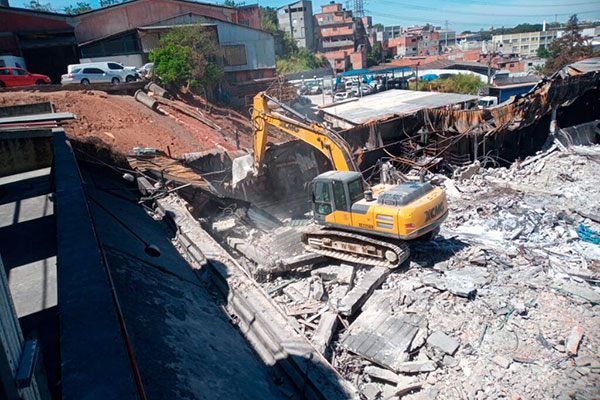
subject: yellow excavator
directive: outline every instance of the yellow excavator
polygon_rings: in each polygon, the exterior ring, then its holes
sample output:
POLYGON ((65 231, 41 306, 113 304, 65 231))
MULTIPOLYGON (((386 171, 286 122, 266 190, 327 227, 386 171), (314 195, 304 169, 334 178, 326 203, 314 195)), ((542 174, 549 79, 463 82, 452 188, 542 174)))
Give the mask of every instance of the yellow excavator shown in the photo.
POLYGON ((406 241, 435 235, 448 212, 446 196, 443 190, 426 182, 409 181, 394 185, 383 184, 367 187, 349 145, 341 136, 318 123, 308 120, 296 111, 263 92, 256 94, 253 101, 252 118, 254 130, 254 167, 256 175, 262 172, 266 146, 268 126, 274 127, 311 145, 322 153, 330 160, 334 170, 320 174, 311 181, 311 193, 314 217, 318 225, 306 227, 302 240, 308 251, 350 262, 395 268, 409 257, 409 248, 406 241), (277 106, 296 116, 300 121, 271 110, 277 106))

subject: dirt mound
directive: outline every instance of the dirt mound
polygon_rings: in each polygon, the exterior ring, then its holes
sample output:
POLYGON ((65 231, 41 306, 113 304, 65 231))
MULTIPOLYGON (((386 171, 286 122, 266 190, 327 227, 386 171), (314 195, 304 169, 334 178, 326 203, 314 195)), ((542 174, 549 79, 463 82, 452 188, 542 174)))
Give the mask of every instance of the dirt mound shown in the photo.
POLYGON ((124 153, 131 153, 133 147, 154 147, 174 155, 183 153, 200 151, 217 148, 233 151, 236 147, 236 130, 241 148, 250 148, 252 144, 251 125, 247 117, 231 109, 208 105, 198 98, 190 95, 185 96, 194 102, 191 104, 222 128, 220 132, 189 116, 170 108, 162 112, 155 112, 136 101, 133 97, 124 95, 111 95, 98 91, 62 91, 49 93, 23 92, 9 92, 0 94, 0 106, 49 101, 53 102, 59 112, 73 112, 78 118, 66 124, 67 135, 84 141, 92 137, 98 138, 117 151, 124 153))

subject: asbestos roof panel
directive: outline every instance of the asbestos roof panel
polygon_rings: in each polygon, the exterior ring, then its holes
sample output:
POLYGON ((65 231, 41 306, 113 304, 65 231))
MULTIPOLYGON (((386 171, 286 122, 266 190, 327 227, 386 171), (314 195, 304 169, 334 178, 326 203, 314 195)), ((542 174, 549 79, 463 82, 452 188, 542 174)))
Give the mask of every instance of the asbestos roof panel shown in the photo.
POLYGON ((357 125, 365 123, 371 120, 377 120, 390 115, 396 115, 409 114, 425 108, 436 108, 477 99, 477 96, 451 93, 427 92, 394 89, 363 97, 357 100, 337 105, 334 105, 321 109, 326 113, 332 116, 343 119, 357 125))

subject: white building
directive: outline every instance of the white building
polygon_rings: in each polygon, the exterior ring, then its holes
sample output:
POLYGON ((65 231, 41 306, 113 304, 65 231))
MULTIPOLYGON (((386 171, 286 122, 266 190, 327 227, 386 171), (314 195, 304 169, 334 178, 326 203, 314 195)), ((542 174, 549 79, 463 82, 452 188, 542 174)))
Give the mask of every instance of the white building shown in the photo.
POLYGON ((558 37, 557 31, 540 31, 536 32, 531 32, 511 34, 501 35, 495 35, 491 38, 495 49, 500 52, 518 54, 522 56, 535 56, 539 47, 547 47, 552 41, 558 37))

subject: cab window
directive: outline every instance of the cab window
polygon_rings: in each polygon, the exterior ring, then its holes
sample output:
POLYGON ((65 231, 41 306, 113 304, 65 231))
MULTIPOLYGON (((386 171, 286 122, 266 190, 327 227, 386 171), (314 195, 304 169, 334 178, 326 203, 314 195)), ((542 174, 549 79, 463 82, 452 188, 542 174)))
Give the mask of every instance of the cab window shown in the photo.
POLYGON ((0 69, 0 75, 11 75, 10 69, 0 69))
POLYGON ((333 181, 333 187, 335 206, 336 210, 347 211, 347 205, 343 182, 337 181, 333 181))
POLYGON ((121 70, 125 68, 121 65, 116 63, 108 63, 108 68, 112 70, 121 70))
POLYGON ((329 191, 329 187, 328 183, 324 182, 316 182, 314 186, 314 193, 313 191, 315 211, 317 214, 324 215, 330 214, 332 211, 331 200, 329 191))
POLYGON ((20 75, 22 76, 27 75, 27 71, 20 69, 15 69, 13 70, 15 74, 16 75, 20 75))
POLYGON ((353 203, 363 198, 364 194, 364 192, 361 178, 351 181, 348 185, 349 192, 350 198, 353 203))

